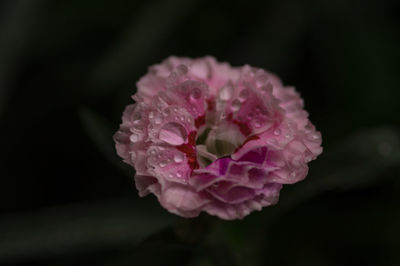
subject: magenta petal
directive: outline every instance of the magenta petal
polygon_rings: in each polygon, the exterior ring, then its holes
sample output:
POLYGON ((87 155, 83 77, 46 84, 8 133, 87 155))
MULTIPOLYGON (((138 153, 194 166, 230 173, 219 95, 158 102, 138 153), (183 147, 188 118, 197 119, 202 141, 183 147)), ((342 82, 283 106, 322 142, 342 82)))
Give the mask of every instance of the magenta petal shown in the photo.
POLYGON ((219 175, 224 175, 226 173, 229 163, 233 160, 229 157, 225 157, 217 160, 219 164, 219 175))
POLYGON ((252 150, 245 154, 241 157, 240 156, 239 161, 245 161, 254 163, 258 164, 262 164, 266 159, 267 152, 267 148, 265 147, 260 147, 260 148, 252 150))
POLYGON ((268 172, 265 171, 265 170, 257 168, 252 168, 248 170, 248 181, 247 186, 253 188, 262 188, 266 182, 267 183, 269 181, 268 178, 268 172))
POLYGON ((192 186, 197 190, 195 191, 200 191, 204 189, 221 180, 222 179, 218 176, 217 176, 210 174, 204 173, 206 174, 199 174, 191 177, 190 182, 191 186, 192 186))

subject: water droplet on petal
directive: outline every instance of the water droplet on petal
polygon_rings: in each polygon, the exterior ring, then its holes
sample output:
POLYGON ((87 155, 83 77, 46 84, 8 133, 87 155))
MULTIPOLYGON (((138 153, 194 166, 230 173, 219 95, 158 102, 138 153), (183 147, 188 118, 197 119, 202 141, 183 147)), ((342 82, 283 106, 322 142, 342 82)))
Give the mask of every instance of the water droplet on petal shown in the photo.
POLYGON ((173 122, 172 122, 165 124, 161 129, 159 135, 160 140, 172 145, 180 145, 184 143, 186 141, 187 137, 187 133, 185 129, 181 124, 173 122))
POLYGON ((178 66, 177 69, 178 74, 182 75, 186 75, 188 71, 188 67, 185 65, 182 64, 178 66))
POLYGON ((273 147, 279 147, 279 144, 277 140, 275 139, 269 139, 265 142, 267 142, 267 144, 271 145, 273 147))
POLYGON ((307 163, 311 161, 312 161, 312 156, 307 156, 304 158, 304 162, 307 163))
POLYGON ((161 114, 157 113, 154 115, 154 123, 157 124, 161 124, 163 119, 162 118, 161 114))
POLYGON ((191 93, 191 97, 193 100, 197 100, 201 97, 202 93, 200 89, 196 87, 192 89, 191 93))
POLYGON ((177 172, 176 175, 178 178, 182 177, 182 174, 179 172, 177 172))
POLYGON ((182 153, 177 153, 179 154, 175 154, 174 156, 174 160, 177 164, 178 163, 182 162, 184 158, 182 153))
POLYGON ((142 125, 138 124, 136 125, 134 125, 133 128, 133 132, 142 132, 144 128, 143 127, 142 125))
POLYGON ((233 89, 232 85, 228 84, 226 86, 222 87, 219 91, 219 96, 220 100, 225 101, 227 101, 231 99, 233 95, 233 89))
POLYGON ((167 165, 167 161, 161 161, 159 164, 159 166, 163 168, 164 167, 167 165))
POLYGON ((240 101, 237 99, 236 99, 232 102, 231 109, 236 112, 237 111, 240 109, 241 105, 240 101))
POLYGON ((177 77, 178 76, 176 72, 171 72, 169 76, 167 78, 166 83, 167 87, 171 87, 172 86, 176 83, 177 77))
POLYGON ((290 173, 290 178, 296 178, 297 174, 295 171, 294 171, 290 173))
POLYGON ((311 140, 319 140, 321 137, 319 133, 315 132, 313 133, 308 135, 308 139, 311 140))
POLYGON ((281 130, 278 128, 276 129, 275 129, 273 133, 275 136, 279 136, 281 134, 281 130))
POLYGON ((256 77, 256 85, 259 87, 266 83, 268 79, 267 75, 264 73, 261 74, 256 77))
POLYGON ((134 121, 142 119, 141 118, 141 113, 139 112, 134 112, 132 116, 132 120, 134 121))
POLYGON ((239 96, 239 100, 243 102, 246 101, 247 97, 248 99, 249 94, 249 90, 248 89, 244 89, 240 92, 239 96))
POLYGON ((298 167, 300 167, 302 164, 301 160, 302 158, 301 156, 297 156, 293 158, 292 162, 293 166, 298 167))
POLYGON ((271 94, 273 90, 273 87, 271 83, 268 83, 268 84, 262 87, 261 88, 262 92, 267 94, 271 94))
POLYGON ((135 152, 134 151, 130 152, 131 160, 131 161, 135 161, 137 157, 135 152))
POLYGON ((139 140, 139 136, 136 134, 132 134, 130 137, 130 141, 133 143, 135 143, 139 140))
POLYGON ((150 112, 148 116, 148 117, 150 120, 154 118, 154 113, 152 112, 150 112))

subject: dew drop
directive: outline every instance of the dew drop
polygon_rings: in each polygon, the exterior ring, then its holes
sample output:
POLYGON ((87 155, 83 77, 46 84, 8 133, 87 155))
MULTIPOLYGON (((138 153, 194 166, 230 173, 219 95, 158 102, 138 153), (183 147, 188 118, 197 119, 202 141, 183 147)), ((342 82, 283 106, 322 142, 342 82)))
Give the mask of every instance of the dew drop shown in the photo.
POLYGON ((132 116, 132 120, 135 121, 142 119, 141 118, 141 113, 139 112, 134 112, 132 116))
POLYGON ((301 156, 297 156, 293 158, 292 162, 293 166, 298 167, 300 167, 302 163, 301 162, 301 156))
POLYGON ((139 140, 139 136, 136 134, 132 134, 129 139, 131 139, 129 140, 133 143, 135 143, 139 140))
POLYGON ((256 84, 259 88, 260 87, 267 82, 268 78, 266 74, 264 73, 260 74, 256 79, 256 84))
POLYGON ((134 125, 133 127, 133 131, 136 132, 142 132, 143 130, 143 126, 139 124, 140 125, 134 125))
POLYGON ((244 89, 240 92, 239 96, 239 100, 242 102, 246 101, 249 95, 249 91, 248 89, 244 89))
POLYGON ((154 123, 157 124, 161 124, 162 123, 162 119, 161 114, 157 113, 154 115, 154 123))
POLYGON ((271 94, 273 89, 273 87, 271 83, 268 83, 268 84, 262 87, 261 88, 262 92, 266 94, 271 94))
POLYGON ((182 162, 184 158, 183 159, 183 154, 179 153, 177 154, 174 155, 174 160, 177 164, 178 163, 182 162))
POLYGON ((223 111, 220 115, 220 120, 224 120, 226 117, 226 113, 224 112, 223 111))
POLYGON ((217 189, 220 185, 219 183, 215 183, 211 185, 212 190, 213 189, 217 189))
POLYGON ((164 167, 167 165, 167 161, 161 161, 159 164, 159 166, 163 168, 164 167))
POLYGON ((178 178, 182 177, 182 174, 179 172, 177 172, 176 175, 178 178))
POLYGON ((202 93, 200 89, 196 87, 192 89, 191 93, 191 97, 193 100, 197 100, 201 97, 202 93))
POLYGON ((255 122, 254 125, 256 128, 260 128, 261 126, 262 125, 258 122, 255 122))
POLYGON ((295 171, 294 171, 290 173, 290 178, 296 178, 297 174, 295 171))
POLYGON ((154 163, 155 159, 152 157, 148 157, 146 161, 147 161, 147 164, 152 165, 154 163))
POLYGON ((150 120, 154 118, 154 113, 152 112, 150 112, 148 116, 148 117, 150 120))
POLYGON ((279 144, 277 140, 275 139, 268 139, 267 142, 267 144, 274 146, 278 146, 279 144))
POLYGON ((281 130, 278 128, 276 129, 275 129, 273 133, 275 136, 279 136, 281 134, 281 130))
POLYGON ((232 85, 229 84, 223 87, 219 90, 219 96, 220 100, 225 101, 227 101, 231 99, 233 95, 233 89, 232 85))
POLYGON ((176 83, 177 77, 178 76, 176 72, 171 72, 169 76, 167 77, 166 82, 167 87, 171 87, 176 83))
POLYGON ((188 71, 188 67, 185 65, 182 64, 177 67, 177 72, 182 75, 186 75, 188 71))
POLYGON ((304 158, 304 162, 307 163, 311 161, 312 161, 312 156, 307 156, 304 158))
POLYGON ((320 134, 319 134, 315 132, 316 133, 309 134, 308 137, 309 140, 319 140, 320 138, 320 134))
POLYGON ((137 157, 135 152, 133 151, 131 152, 130 153, 132 163, 133 162, 135 161, 137 157))
POLYGON ((241 105, 240 101, 237 99, 236 99, 232 102, 231 109, 236 112, 237 111, 240 109, 241 105))
POLYGON ((166 124, 161 128, 159 135, 160 140, 172 145, 180 145, 184 143, 186 141, 187 137, 187 133, 185 129, 181 124, 173 122, 170 122, 166 124))

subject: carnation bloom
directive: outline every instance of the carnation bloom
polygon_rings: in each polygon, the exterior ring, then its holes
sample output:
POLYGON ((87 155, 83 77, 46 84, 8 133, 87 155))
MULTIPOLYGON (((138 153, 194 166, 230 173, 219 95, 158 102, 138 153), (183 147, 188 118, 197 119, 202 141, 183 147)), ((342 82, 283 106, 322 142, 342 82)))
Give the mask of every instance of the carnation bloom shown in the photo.
POLYGON ((321 135, 309 121, 308 114, 303 108, 303 100, 293 87, 285 87, 276 76, 264 70, 246 65, 242 67, 232 67, 228 64, 218 62, 212 57, 193 59, 172 56, 161 63, 150 67, 148 73, 137 82, 137 93, 132 97, 137 103, 127 106, 123 114, 119 131, 114 136, 118 155, 127 163, 136 169, 135 181, 140 197, 152 193, 157 197, 161 205, 169 211, 184 217, 194 217, 203 211, 227 220, 242 218, 254 210, 277 203, 282 185, 295 183, 305 178, 308 171, 307 163, 314 159, 322 152, 321 143, 321 135))

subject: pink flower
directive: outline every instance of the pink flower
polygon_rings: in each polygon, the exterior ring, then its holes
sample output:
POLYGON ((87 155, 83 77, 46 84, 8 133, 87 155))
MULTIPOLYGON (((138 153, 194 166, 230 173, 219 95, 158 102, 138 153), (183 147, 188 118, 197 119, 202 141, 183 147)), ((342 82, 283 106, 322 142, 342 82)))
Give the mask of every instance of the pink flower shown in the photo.
POLYGON ((169 211, 184 217, 194 217, 203 211, 227 220, 242 218, 254 210, 277 203, 282 185, 295 183, 305 178, 308 171, 307 163, 316 158, 322 151, 320 134, 308 119, 308 114, 303 108, 303 101, 293 87, 284 87, 276 76, 264 70, 246 65, 242 67, 232 67, 226 63, 219 63, 212 57, 194 59, 170 57, 160 64, 150 67, 149 72, 137 82, 138 91, 132 98, 137 102, 126 107, 122 117, 122 123, 119 130, 114 137, 118 154, 127 163, 136 169, 135 183, 141 197, 151 193, 157 197, 161 205, 169 211))

